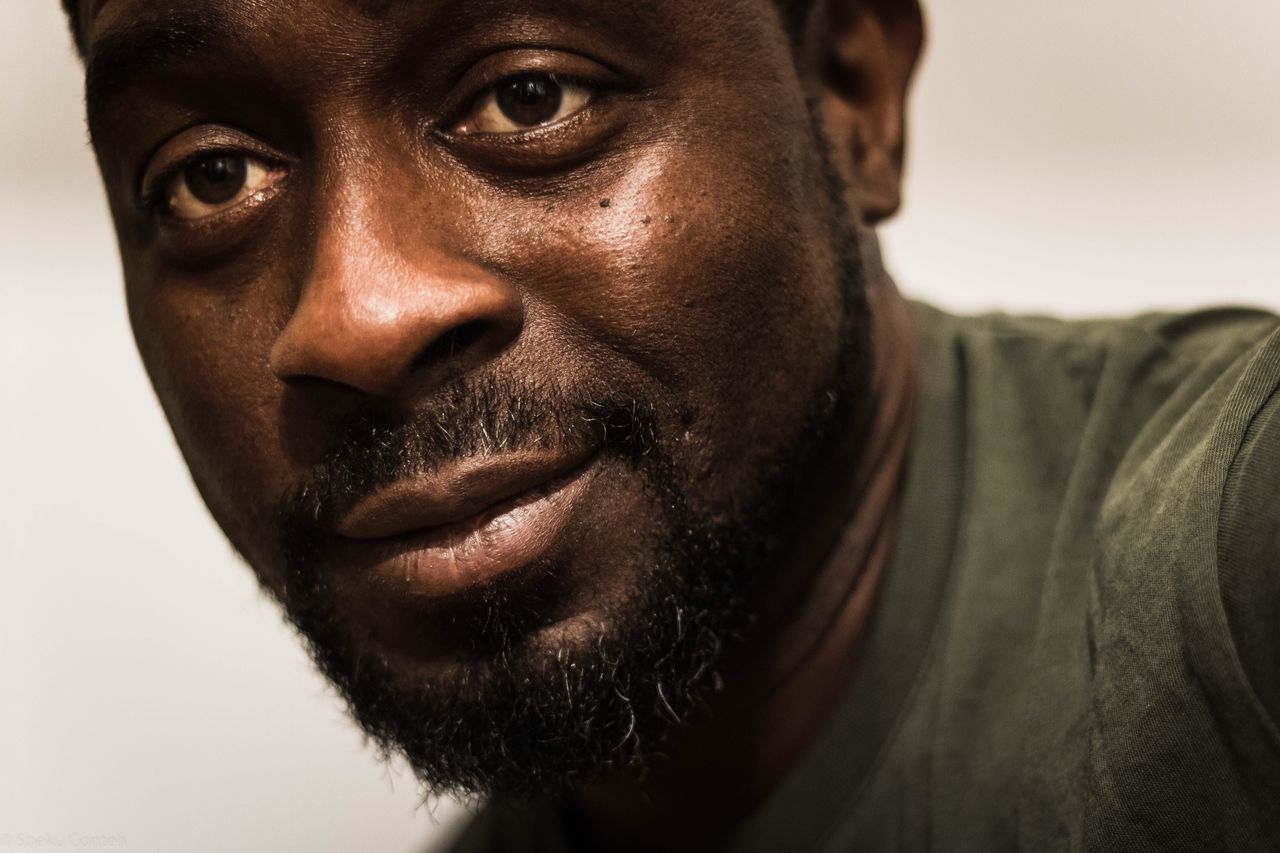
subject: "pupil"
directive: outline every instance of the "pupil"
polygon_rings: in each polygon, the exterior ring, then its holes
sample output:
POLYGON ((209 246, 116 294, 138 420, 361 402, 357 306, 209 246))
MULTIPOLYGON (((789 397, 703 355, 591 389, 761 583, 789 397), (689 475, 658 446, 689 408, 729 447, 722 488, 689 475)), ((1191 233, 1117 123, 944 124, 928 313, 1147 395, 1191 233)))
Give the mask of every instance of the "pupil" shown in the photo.
POLYGON ((541 125, 553 120, 560 108, 563 97, 562 87, 549 75, 541 74, 517 78, 501 86, 497 93, 497 104, 504 115, 515 124, 529 126, 541 125))
POLYGON ((194 197, 204 204, 219 204, 233 199, 245 185, 247 173, 246 159, 240 155, 227 154, 206 157, 185 168, 184 175, 188 188, 194 197))

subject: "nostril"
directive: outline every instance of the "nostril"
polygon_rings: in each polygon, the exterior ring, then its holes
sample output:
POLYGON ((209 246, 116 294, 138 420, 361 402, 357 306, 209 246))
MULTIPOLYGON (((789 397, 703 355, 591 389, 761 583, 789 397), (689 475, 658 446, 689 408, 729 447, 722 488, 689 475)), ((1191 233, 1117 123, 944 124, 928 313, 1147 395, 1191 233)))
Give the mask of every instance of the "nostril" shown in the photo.
POLYGON ((481 319, 457 325, 440 336, 423 350, 414 361, 413 368, 417 369, 446 364, 473 349, 487 333, 489 324, 481 319))

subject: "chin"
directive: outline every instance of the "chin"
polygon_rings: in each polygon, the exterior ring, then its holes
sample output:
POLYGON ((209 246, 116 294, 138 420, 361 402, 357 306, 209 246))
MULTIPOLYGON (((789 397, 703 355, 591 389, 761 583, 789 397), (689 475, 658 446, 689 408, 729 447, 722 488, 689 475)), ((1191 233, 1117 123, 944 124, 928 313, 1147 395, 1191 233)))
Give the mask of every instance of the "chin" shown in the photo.
POLYGON ((529 799, 588 782, 619 769, 643 765, 660 748, 670 728, 698 708, 714 685, 719 655, 745 624, 745 579, 750 573, 736 546, 751 548, 750 537, 688 514, 678 499, 631 476, 609 480, 611 500, 586 502, 558 547, 539 560, 443 596, 395 594, 356 572, 349 576, 330 568, 285 599, 287 612, 307 640, 317 664, 348 702, 353 717, 382 749, 404 755, 422 781, 437 793, 529 799), (625 525, 615 513, 625 506, 625 525))
POLYGON ((804 447, 782 447, 749 486, 725 497, 730 472, 693 477, 685 441, 664 442, 663 418, 630 400, 608 405, 507 405, 511 389, 457 388, 456 401, 437 414, 454 428, 446 447, 429 423, 360 423, 324 468, 280 502, 280 599, 323 672, 347 701, 353 717, 383 750, 404 754, 422 781, 436 792, 521 799, 545 796, 648 761, 660 749, 669 731, 702 706, 718 680, 717 666, 729 647, 747 634, 751 580, 763 576, 776 557, 780 518, 811 469, 805 449, 824 434, 800 419, 795 437, 804 447), (481 410, 507 411, 508 442, 467 415, 478 399, 481 410))

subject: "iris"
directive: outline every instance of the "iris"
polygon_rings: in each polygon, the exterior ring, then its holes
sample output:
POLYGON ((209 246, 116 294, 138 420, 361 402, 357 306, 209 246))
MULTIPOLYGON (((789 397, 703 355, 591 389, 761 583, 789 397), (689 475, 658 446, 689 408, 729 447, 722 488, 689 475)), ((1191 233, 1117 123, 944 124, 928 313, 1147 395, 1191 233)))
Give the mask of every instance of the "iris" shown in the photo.
POLYGON ((192 195, 202 203, 211 205, 224 203, 233 199, 245 186, 248 170, 245 156, 233 154, 218 154, 213 156, 202 158, 187 166, 183 173, 186 184, 192 195))
POLYGON ((516 78, 501 85, 496 92, 497 105, 504 115, 513 123, 526 126, 538 126, 551 121, 559 112, 563 99, 563 89, 552 76, 545 74, 535 74, 516 78))

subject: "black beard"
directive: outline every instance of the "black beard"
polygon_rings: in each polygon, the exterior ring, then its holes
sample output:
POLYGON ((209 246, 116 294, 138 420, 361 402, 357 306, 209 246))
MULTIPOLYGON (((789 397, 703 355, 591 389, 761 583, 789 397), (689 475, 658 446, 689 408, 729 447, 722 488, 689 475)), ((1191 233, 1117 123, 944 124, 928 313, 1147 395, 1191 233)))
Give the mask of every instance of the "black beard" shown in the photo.
POLYGON ((490 378, 456 383, 435 395, 433 407, 406 424, 366 415, 352 426, 338 450, 280 506, 283 550, 290 573, 283 600, 287 614, 306 640, 318 666, 340 691, 363 730, 386 752, 402 752, 419 778, 436 793, 527 800, 549 796, 618 770, 645 765, 673 726, 689 719, 716 685, 723 654, 748 632, 751 583, 767 573, 801 520, 787 514, 825 457, 838 429, 858 429, 868 413, 871 345, 862 269, 834 170, 828 169, 833 241, 842 255, 844 318, 840 358, 786 445, 758 473, 748 502, 698 511, 689 495, 693 479, 671 460, 652 405, 637 399, 578 400, 556 389, 527 387, 490 378), (454 646, 462 665, 439 679, 405 684, 380 655, 360 652, 338 618, 342 606, 316 567, 326 521, 377 486, 453 459, 506 448, 560 446, 584 429, 594 430, 606 453, 639 471, 661 516, 660 542, 648 555, 619 554, 617 560, 644 559, 632 597, 609 610, 609 629, 550 649, 536 640, 537 629, 573 614, 563 566, 539 565, 451 598, 438 616, 463 644, 454 646))
POLYGON ((694 517, 685 500, 671 461, 660 449, 655 417, 636 400, 570 403, 557 394, 490 380, 457 383, 437 396, 437 406, 411 423, 392 424, 367 416, 352 426, 337 452, 282 504, 281 515, 289 577, 283 599, 287 614, 307 640, 316 664, 341 692, 358 722, 382 749, 404 753, 418 777, 437 792, 527 798, 551 792, 615 768, 638 764, 656 745, 667 726, 689 714, 703 696, 724 639, 735 634, 744 617, 745 561, 737 552, 743 543, 694 517), (559 565, 537 565, 452 597, 427 617, 441 620, 462 665, 447 677, 406 685, 379 655, 360 652, 337 616, 340 607, 316 562, 332 515, 380 484, 463 457, 500 448, 557 447, 583 426, 596 432, 604 451, 640 471, 669 531, 678 531, 661 550, 632 600, 617 603, 609 613, 613 631, 551 650, 533 640, 538 628, 554 623, 573 602, 559 565))

